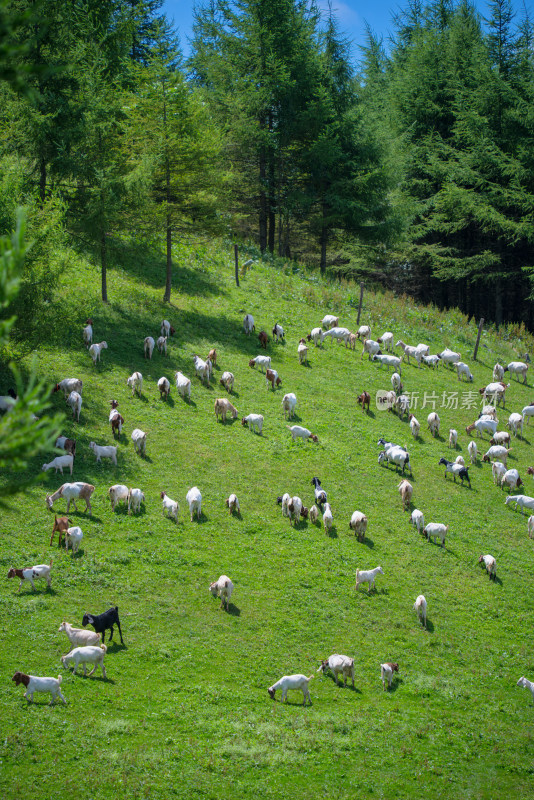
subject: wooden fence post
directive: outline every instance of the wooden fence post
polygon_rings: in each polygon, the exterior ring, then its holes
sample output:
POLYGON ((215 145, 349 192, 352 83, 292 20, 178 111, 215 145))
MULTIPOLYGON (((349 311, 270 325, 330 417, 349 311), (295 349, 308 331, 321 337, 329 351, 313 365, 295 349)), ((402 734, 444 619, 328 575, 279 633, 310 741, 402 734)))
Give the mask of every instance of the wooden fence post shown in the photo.
POLYGON ((235 276, 236 286, 239 287, 238 263, 238 245, 236 244, 234 245, 235 265, 235 276))
POLYGON ((474 349, 473 360, 477 361, 477 354, 482 331, 482 329, 484 322, 484 318, 481 318, 480 321, 478 329, 477 337, 475 347, 474 349))
POLYGON ((364 281, 360 282, 360 295, 358 312, 357 321, 358 326, 360 323, 360 318, 362 306, 364 289, 364 281))

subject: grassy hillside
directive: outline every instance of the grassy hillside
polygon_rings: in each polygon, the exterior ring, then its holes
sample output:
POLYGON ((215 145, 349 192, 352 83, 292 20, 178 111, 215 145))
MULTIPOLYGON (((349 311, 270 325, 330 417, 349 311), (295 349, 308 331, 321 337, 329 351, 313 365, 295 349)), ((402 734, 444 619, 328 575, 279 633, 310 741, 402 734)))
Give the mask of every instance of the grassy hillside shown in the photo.
MULTIPOLYGON (((5 642, 0 654, 1 688, 0 787, 5 798, 20 798, 30 785, 44 797, 162 797, 317 798, 321 797, 492 798, 502 793, 533 797, 534 752, 531 695, 515 685, 521 674, 534 679, 532 646, 534 558, 525 518, 504 503, 505 494, 493 485, 490 464, 470 468, 472 489, 446 481, 437 460, 448 455, 448 428, 459 430, 459 452, 468 460, 466 426, 480 410, 460 407, 474 398, 462 395, 490 382, 494 361, 506 363, 528 348, 523 341, 484 334, 472 385, 459 384, 454 371, 402 367, 405 390, 419 393, 420 440, 413 442, 407 422, 373 408, 368 416, 355 404, 358 393, 390 388, 389 372, 335 343, 311 349, 308 367, 297 364, 297 342, 329 312, 339 314, 341 324, 356 329, 357 290, 270 265, 255 264, 236 289, 230 252, 201 246, 178 252, 172 306, 161 304, 163 272, 130 256, 110 272, 108 308, 98 302, 99 276, 86 264, 78 264, 76 282, 64 276, 64 316, 51 340, 39 349, 39 372, 53 381, 76 376, 85 382, 80 424, 66 419, 64 432, 78 441, 73 479, 94 483, 93 517, 71 511, 70 518, 84 530, 83 546, 76 558, 49 544, 53 515, 45 506, 45 495, 70 477, 51 474, 2 514, 1 568, 53 561, 52 589, 17 589, 18 581, 4 581, 0 593, 5 642), (84 612, 100 613, 114 604, 119 607, 125 645, 115 636, 105 660, 109 680, 64 672, 59 659, 70 647, 57 628, 63 619, 80 626, 84 612), (414 504, 430 520, 451 526, 445 549, 426 542, 412 529, 397 492, 399 476, 377 464, 377 439, 382 435, 409 447, 413 468, 414 504), (313 504, 312 476, 319 475, 333 508, 335 527, 331 535, 304 521, 294 529, 281 514, 275 498, 286 490, 313 504), (264 377, 247 362, 259 352, 257 338, 243 335, 244 312, 253 313, 258 331, 279 322, 286 328, 286 344, 270 343, 268 352, 284 383, 275 393, 267 389, 264 377), (217 381, 226 368, 236 375, 233 399, 241 416, 254 411, 265 416, 263 436, 253 435, 238 422, 215 423, 213 400, 226 394, 217 381), (38 694, 30 707, 10 680, 16 669, 41 676, 62 674, 67 706, 48 707, 48 696, 38 694), (112 443, 107 413, 113 397, 125 419, 117 467, 96 464, 88 442, 112 443), (310 685, 313 706, 302 709, 302 694, 290 694, 287 705, 270 701, 266 689, 284 673, 316 673, 310 685), (356 658, 356 689, 344 689, 316 671, 321 658, 340 652, 356 658), (106 489, 115 482, 143 488, 146 509, 137 517, 111 511, 106 489), (280 407, 283 394, 291 390, 298 396, 297 420, 319 436, 319 444, 292 442, 280 407), (156 379, 180 369, 193 379, 190 405, 173 392, 167 404, 159 398, 156 379), (167 358, 143 359, 143 337, 157 334, 164 316, 176 327, 167 358), (192 354, 206 355, 212 346, 218 350, 217 370, 209 389, 193 377, 192 354), (80 335, 87 315, 94 318, 95 341, 108 341, 100 366, 93 367, 80 335), (207 586, 224 572, 236 583, 230 613, 222 612, 207 586), (420 409, 425 391, 436 394, 442 436, 433 441, 426 428, 428 408, 420 409), (375 592, 354 591, 355 571, 382 565, 375 592), (190 523, 184 494, 194 484, 203 492, 203 519, 190 523), (381 691, 380 662, 398 660, 401 672, 389 694, 381 691), (366 541, 359 544, 347 526, 356 508, 370 518, 366 541), (163 517, 159 493, 163 489, 181 504, 178 526, 163 517), (135 455, 130 435, 135 426, 148 432, 146 459, 135 455), (411 606, 421 592, 428 600, 428 631, 419 624, 411 606), (481 552, 496 556, 498 581, 492 583, 477 562, 481 552), (146 379, 142 398, 132 398, 125 378, 138 369, 146 379), (234 490, 240 498, 242 517, 230 517, 223 501, 234 490), (443 393, 458 392, 458 409, 441 407, 443 393)), ((362 321, 371 324, 373 337, 389 329, 409 343, 428 342, 433 353, 451 345, 470 363, 477 329, 456 312, 444 314, 387 295, 366 293, 362 321)), ((534 492, 526 467, 533 461, 529 428, 523 441, 514 440, 509 465, 519 467, 527 495, 534 492)), ((500 426, 533 398, 531 376, 527 387, 512 381, 500 426)), ((34 475, 52 454, 44 454, 30 465, 34 475)), ((63 408, 63 397, 57 392, 53 406, 63 408)))

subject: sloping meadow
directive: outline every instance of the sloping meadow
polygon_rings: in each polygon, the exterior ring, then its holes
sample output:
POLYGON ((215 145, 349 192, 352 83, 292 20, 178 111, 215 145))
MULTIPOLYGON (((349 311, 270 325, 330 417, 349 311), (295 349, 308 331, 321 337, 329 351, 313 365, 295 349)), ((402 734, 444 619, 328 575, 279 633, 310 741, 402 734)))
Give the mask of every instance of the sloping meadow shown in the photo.
MULTIPOLYGON (((0 784, 5 798, 20 797, 32 787, 50 799, 72 791, 84 797, 345 797, 358 790, 364 797, 491 798, 502 792, 531 796, 533 775, 532 697, 515 685, 521 674, 534 679, 532 648, 533 542, 527 536, 527 518, 504 503, 505 493, 493 484, 490 463, 470 466, 471 489, 445 478, 438 458, 468 457, 466 427, 480 412, 478 388, 491 381, 493 363, 517 360, 525 345, 483 334, 478 363, 471 360, 477 328, 458 313, 443 314, 385 294, 366 293, 361 322, 371 324, 373 339, 388 329, 408 343, 428 342, 434 354, 449 345, 472 367, 474 384, 459 383, 455 371, 402 365, 403 388, 413 394, 422 435, 414 442, 407 421, 376 408, 375 392, 391 388, 389 371, 334 342, 309 347, 309 365, 298 365, 297 344, 328 313, 339 314, 340 324, 357 331, 357 288, 324 283, 287 267, 255 263, 236 289, 229 250, 201 246, 178 251, 172 305, 161 304, 163 273, 126 260, 109 272, 109 307, 98 302, 99 274, 79 263, 76 291, 64 283, 62 333, 39 349, 39 372, 53 383, 69 376, 84 380, 80 424, 65 418, 64 433, 78 441, 73 478, 95 484, 92 517, 71 508, 69 517, 85 534, 76 556, 49 544, 54 515, 45 506, 45 495, 71 478, 50 472, 28 494, 15 497, 3 515, 0 555, 3 570, 53 561, 51 590, 4 579, 0 593, 5 642, 0 655, 2 720, 0 784), (64 619, 80 627, 84 612, 99 613, 118 605, 125 645, 115 633, 105 658, 108 680, 66 672, 59 661, 70 645, 57 628, 64 619), (379 436, 408 446, 413 470, 413 507, 423 510, 426 520, 449 524, 445 548, 426 542, 413 528, 398 495, 399 474, 377 463, 379 436), (326 536, 320 522, 291 526, 275 500, 286 491, 313 504, 312 476, 320 477, 334 513, 334 529, 326 536), (49 695, 36 695, 30 707, 10 679, 15 671, 62 677, 67 706, 48 707, 49 695), (283 385, 274 393, 248 361, 260 352, 256 333, 282 323, 286 342, 267 346, 283 385), (267 688, 286 673, 315 674, 310 686, 313 706, 302 708, 302 694, 290 693, 286 706, 269 698, 267 688), (126 421, 119 443, 118 466, 96 463, 88 443, 112 444, 108 412, 113 398, 126 421), (112 513, 106 490, 116 482, 143 489, 147 499, 141 514, 112 513), (333 652, 355 657, 356 688, 339 686, 316 669, 333 652), (234 372, 237 421, 215 422, 214 400, 227 394, 218 382, 224 369, 234 372), (280 403, 286 391, 298 397, 296 421, 318 435, 319 443, 292 441, 280 403), (142 357, 144 336, 157 338, 163 317, 176 327, 167 356, 142 357), (215 346, 218 362, 209 388, 194 377, 192 354, 206 355, 215 346), (100 364, 94 367, 81 339, 84 318, 93 317, 94 341, 108 341, 100 364), (224 573, 236 584, 227 613, 207 587, 224 573), (356 570, 381 565, 375 591, 354 590, 356 570), (184 494, 195 484, 203 496, 202 520, 190 522, 184 494), (364 511, 369 521, 365 542, 358 542, 348 527, 353 510, 364 511), (398 661, 400 670, 389 693, 381 691, 380 662, 398 661), (173 387, 176 369, 193 378, 191 403, 182 400, 173 387), (178 525, 162 516, 161 490, 181 504, 178 525), (265 415, 262 437, 241 426, 240 417, 252 412, 265 415), (428 601, 428 630, 421 627, 411 606, 422 592, 428 601), (130 434, 136 426, 147 432, 147 458, 135 454, 130 434), (492 583, 477 560, 485 552, 497 557, 497 581, 492 583), (137 369, 145 376, 142 397, 132 397, 125 379, 137 369), (434 441, 425 424, 434 403, 441 420, 441 435, 434 441), (224 501, 232 491, 239 496, 241 516, 229 516, 224 501), (156 383, 165 374, 173 385, 168 402, 161 400, 156 383), (371 413, 363 413, 355 398, 365 389, 372 394, 371 413), (247 338, 241 325, 246 312, 255 317, 256 334, 247 338), (449 427, 459 430, 459 447, 453 455, 447 446, 449 427)), ((534 494, 531 475, 533 429, 525 428, 525 440, 514 439, 508 465, 519 468, 526 494, 534 494)), ((499 427, 534 398, 531 375, 525 387, 512 379, 499 427)), ((29 466, 33 475, 55 454, 45 452, 29 466)), ((55 393, 52 406, 63 409, 63 393, 55 393)), ((480 456, 489 446, 487 437, 477 440, 480 456)), ((52 511, 64 514, 65 504, 59 500, 52 511)))

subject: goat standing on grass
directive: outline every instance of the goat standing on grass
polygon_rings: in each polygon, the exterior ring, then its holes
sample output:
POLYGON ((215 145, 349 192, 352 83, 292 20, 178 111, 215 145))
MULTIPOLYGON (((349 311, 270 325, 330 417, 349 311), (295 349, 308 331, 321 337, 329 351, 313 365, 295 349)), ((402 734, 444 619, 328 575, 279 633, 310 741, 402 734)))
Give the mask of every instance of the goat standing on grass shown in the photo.
POLYGON ((314 676, 310 674, 309 678, 302 674, 293 674, 295 675, 284 676, 278 681, 267 689, 271 699, 275 699, 275 694, 278 689, 282 689, 282 702, 286 702, 287 692, 289 689, 294 690, 301 690, 303 694, 303 705, 306 706, 306 699, 311 706, 311 699, 308 686, 309 682, 314 676))

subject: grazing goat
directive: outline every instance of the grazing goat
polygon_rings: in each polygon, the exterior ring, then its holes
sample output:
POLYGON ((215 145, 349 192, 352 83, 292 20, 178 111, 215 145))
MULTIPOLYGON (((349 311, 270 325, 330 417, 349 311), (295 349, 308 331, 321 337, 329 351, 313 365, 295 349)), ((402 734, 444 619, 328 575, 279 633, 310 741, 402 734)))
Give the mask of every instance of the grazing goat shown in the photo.
POLYGON ((243 417, 241 421, 243 426, 248 426, 250 431, 252 432, 256 431, 260 436, 262 433, 264 419, 263 415, 251 413, 245 417, 243 417))
POLYGON ((488 450, 483 456, 483 462, 489 462, 494 459, 502 460, 502 461, 506 466, 508 454, 510 453, 512 448, 507 448, 503 446, 499 445, 492 445, 488 450))
POLYGON ((78 498, 86 501, 86 511, 91 515, 92 511, 90 499, 95 489, 93 485, 82 482, 76 482, 74 483, 65 483, 54 493, 50 495, 46 495, 46 503, 48 508, 51 509, 55 501, 61 497, 67 500, 67 507, 66 512, 69 513, 70 504, 72 501, 75 511, 77 511, 76 502, 77 497, 78 498))
POLYGON ((332 315, 328 314, 323 317, 321 324, 323 328, 328 329, 339 326, 339 317, 332 315))
POLYGON ((409 414, 410 429, 413 437, 416 439, 419 437, 420 429, 420 423, 413 414, 409 414))
POLYGON ((465 430, 469 435, 475 428, 479 437, 486 431, 493 435, 495 434, 498 424, 498 420, 492 419, 488 417, 478 418, 473 424, 467 426, 465 430))
POLYGON ((427 627, 427 603, 426 599, 423 595, 419 595, 416 599, 413 608, 416 612, 418 617, 422 622, 425 628, 427 627))
POLYGON ((380 344, 380 345, 384 347, 384 350, 390 353, 393 353, 393 340, 394 336, 392 332, 386 331, 377 340, 380 344))
POLYGON ((65 450, 65 452, 75 457, 76 451, 76 444, 75 440, 62 436, 61 436, 56 439, 54 446, 57 448, 65 450))
POLYGON ((130 488, 128 494, 128 514, 131 514, 132 509, 134 513, 140 512, 141 507, 141 503, 145 503, 145 496, 143 492, 138 488, 130 488))
POLYGON ((228 371, 224 371, 220 380, 220 384, 225 388, 228 393, 232 393, 234 382, 234 374, 228 371))
POLYGON ((284 412, 284 418, 286 419, 294 417, 294 412, 297 402, 297 396, 293 393, 289 393, 285 394, 282 400, 282 405, 284 412))
POLYGON ((165 337, 173 336, 176 332, 174 328, 170 323, 170 322, 164 319, 161 324, 160 332, 162 336, 167 336, 165 337))
POLYGON ((255 329, 254 319, 251 314, 247 314, 243 321, 243 325, 245 333, 249 336, 255 329))
POLYGON ((55 532, 58 531, 58 543, 61 548, 62 542, 64 536, 69 526, 73 524, 71 520, 64 516, 58 518, 55 514, 55 519, 50 541, 50 546, 52 545, 54 537, 55 532))
POLYGON ((124 419, 120 413, 116 409, 112 409, 112 412, 110 412, 110 420, 112 433, 113 437, 120 436, 124 422, 124 419))
POLYGON ((289 509, 288 507, 291 500, 291 496, 287 492, 282 496, 277 497, 277 504, 281 505, 282 509, 282 513, 284 517, 289 517, 289 509))
POLYGON ((515 509, 519 506, 522 514, 524 514, 524 507, 530 510, 534 510, 534 498, 520 494, 514 496, 508 495, 505 500, 505 505, 511 502, 515 502, 515 509))
POLYGON ((358 405, 359 403, 362 407, 362 413, 365 412, 365 408, 367 405, 367 412, 370 413, 370 405, 371 397, 369 392, 365 391, 357 398, 358 405))
POLYGON ((272 357, 268 356, 259 355, 254 358, 249 360, 249 367, 254 368, 258 364, 261 368, 261 372, 265 374, 265 370, 271 367, 271 358, 272 357))
POLYGON ((509 433, 504 431, 497 431, 494 435, 490 440, 490 444, 491 446, 495 445, 508 446, 510 445, 511 438, 509 433))
POLYGON ((405 449, 399 446, 394 446, 380 452, 378 456, 378 462, 379 464, 385 461, 386 468, 390 462, 395 465, 395 468, 402 467, 402 475, 406 467, 409 469, 411 476, 412 472, 409 454, 405 449))
MULTIPOLYGON (((314 505, 310 508, 309 513, 309 519, 311 523, 315 525, 319 517, 319 509, 314 505)), ((533 518, 532 517, 534 523, 534 516, 533 518)))
POLYGON ((333 525, 333 514, 330 505, 327 501, 324 505, 323 516, 323 522, 325 533, 329 533, 329 532, 333 525))
POLYGON ((156 345, 160 354, 167 355, 167 337, 165 336, 160 336, 157 340, 156 345))
POLYGON ((78 392, 81 396, 82 393, 83 383, 81 380, 74 378, 70 378, 68 379, 64 379, 55 385, 53 392, 62 390, 64 392, 64 396, 65 400, 66 400, 70 393, 74 391, 78 392))
POLYGON ((297 522, 299 522, 301 516, 301 512, 303 508, 303 504, 301 498, 297 496, 292 496, 287 504, 288 516, 290 520, 290 525, 292 522, 296 525, 297 522))
POLYGON ((121 502, 128 503, 129 490, 127 486, 119 484, 116 484, 111 486, 108 490, 108 494, 110 499, 112 512, 114 512, 117 506, 121 502))
POLYGON ((186 500, 188 504, 192 523, 193 517, 196 513, 197 520, 200 520, 201 512, 202 496, 198 488, 195 486, 188 490, 186 496, 186 500))
POLYGON ((93 320, 90 318, 86 320, 86 325, 83 329, 83 337, 84 343, 88 348, 92 344, 93 334, 93 320))
POLYGON ((23 695, 29 703, 33 703, 33 694, 36 692, 49 693, 53 696, 50 705, 53 705, 58 697, 66 705, 66 700, 60 689, 62 678, 60 674, 57 679, 52 677, 41 677, 30 675, 17 671, 12 678, 16 686, 23 685, 26 687, 26 691, 23 695))
POLYGON ((361 361, 366 353, 367 353, 370 361, 374 355, 383 355, 380 347, 380 343, 371 339, 364 339, 363 346, 361 356, 361 361))
POLYGON ((70 623, 63 621, 59 627, 58 632, 65 632, 70 642, 74 647, 81 646, 91 646, 98 645, 100 641, 100 635, 95 632, 73 627, 70 623))
POLYGON ((323 674, 329 669, 333 674, 337 685, 339 682, 338 674, 342 674, 344 679, 344 685, 346 688, 347 682, 347 678, 351 678, 353 689, 355 684, 354 659, 348 657, 340 654, 333 654, 325 660, 321 660, 321 664, 317 671, 318 672, 322 670, 323 674))
POLYGON ((492 464, 492 472, 493 480, 495 485, 501 485, 502 479, 506 472, 506 468, 503 463, 495 460, 492 464))
POLYGON ((126 382, 128 387, 130 387, 132 391, 132 398, 137 392, 140 397, 142 391, 143 385, 143 377, 140 372, 136 371, 129 377, 128 377, 126 382))
POLYGON ((283 327, 279 324, 275 322, 274 328, 273 326, 272 332, 273 338, 276 338, 277 343, 280 339, 284 340, 285 336, 283 327))
POLYGON ((443 353, 438 354, 438 358, 445 364, 448 364, 452 366, 461 360, 461 354, 455 352, 448 348, 447 348, 441 352, 443 353))
POLYGON ((361 325, 358 330, 357 334, 358 338, 363 339, 367 338, 370 336, 371 328, 369 325, 361 325))
POLYGON ((264 349, 267 349, 267 345, 270 340, 267 334, 263 329, 258 335, 259 342, 260 346, 264 349))
POLYGON ((230 600, 234 588, 234 584, 229 577, 225 575, 221 575, 216 582, 211 583, 209 587, 209 591, 214 597, 216 596, 221 598, 221 604, 220 608, 229 610, 230 600))
POLYGON ((432 436, 435 437, 439 436, 440 418, 436 412, 431 412, 427 418, 428 427, 430 431, 432 436))
POLYGON ((163 514, 170 518, 174 518, 176 523, 179 509, 178 503, 167 496, 166 492, 162 491, 160 494, 163 506, 163 514))
POLYGON ((167 400, 169 396, 170 392, 170 383, 168 379, 163 376, 158 380, 157 384, 160 395, 161 398, 167 400))
POLYGON ((324 489, 322 488, 320 479, 316 477, 312 477, 311 484, 315 487, 314 492, 315 500, 320 507, 327 502, 327 495, 324 489))
POLYGON ((523 415, 515 412, 510 414, 507 426, 517 438, 519 428, 521 438, 523 434, 523 415))
POLYGON ((508 469, 504 474, 501 479, 501 489, 505 485, 507 486, 509 492, 514 489, 519 489, 523 484, 517 469, 508 469))
POLYGON ((307 341, 313 341, 315 346, 316 347, 323 342, 324 335, 324 331, 319 327, 315 327, 317 328, 312 329, 311 333, 307 335, 307 341))
POLYGON ((99 362, 101 358, 101 351, 108 348, 107 341, 103 341, 99 343, 93 343, 89 348, 89 353, 91 356, 94 365, 96 365, 97 361, 99 362))
POLYGON ((484 566, 489 576, 490 580, 496 580, 496 560, 490 553, 485 555, 480 555, 477 563, 484 563, 484 566))
POLYGON ((42 471, 45 472, 49 469, 54 468, 56 475, 58 470, 63 474, 63 468, 70 468, 70 473, 72 476, 73 468, 73 463, 74 459, 73 455, 69 454, 70 455, 59 456, 55 458, 49 463, 45 463, 42 467, 42 471))
POLYGON ((301 339, 298 345, 298 352, 299 364, 303 364, 308 365, 308 348, 305 343, 305 339, 301 339))
POLYGON ((116 467, 117 463, 117 446, 99 446, 94 442, 90 442, 89 447, 95 453, 96 459, 96 463, 100 462, 102 458, 109 458, 116 467))
POLYGON ((403 510, 406 510, 406 507, 410 505, 411 499, 413 492, 413 488, 412 484, 408 481, 404 479, 399 484, 397 488, 401 496, 403 506, 403 510))
POLYGON ((271 386, 273 391, 275 390, 275 386, 277 387, 281 385, 282 381, 278 374, 276 370, 268 369, 266 371, 266 380, 267 388, 269 388, 269 383, 271 386))
POLYGON ((68 550, 69 542, 71 545, 73 555, 78 551, 83 535, 82 529, 78 526, 72 526, 74 527, 69 527, 65 533, 65 548, 67 552, 68 550))
POLYGON ((382 368, 382 365, 393 368, 399 375, 401 372, 401 359, 397 356, 386 354, 375 354, 372 358, 373 361, 378 361, 382 368))
POLYGON ((104 656, 107 651, 107 646, 103 644, 96 646, 84 646, 75 648, 61 659, 63 666, 68 669, 71 662, 74 663, 74 668, 73 673, 76 673, 79 665, 82 664, 84 677, 87 675, 86 664, 89 663, 94 665, 89 675, 90 677, 95 671, 98 665, 101 667, 104 679, 106 679, 106 672, 104 664, 104 656))
POLYGON ((497 363, 494 365, 493 372, 493 381, 498 382, 498 381, 502 381, 504 378, 504 368, 501 364, 497 363))
POLYGON ((65 403, 72 409, 73 419, 76 419, 79 423, 81 409, 82 405, 82 397, 78 392, 72 391, 69 395, 65 403))
POLYGON ((399 672, 399 667, 398 663, 394 662, 387 662, 382 664, 381 665, 381 678, 383 685, 384 692, 386 689, 386 680, 388 685, 388 691, 391 686, 394 672, 399 672))
POLYGON ((461 380, 461 376, 464 375, 469 382, 473 382, 473 376, 467 364, 463 362, 459 361, 456 365, 458 380, 461 380))
POLYGON ((472 464, 476 464, 477 462, 478 449, 475 441, 471 440, 468 445, 467 448, 470 458, 472 464))
POLYGON ((430 544, 432 538, 437 545, 437 538, 439 537, 441 541, 442 547, 444 547, 446 538, 449 528, 448 526, 442 523, 429 523, 423 528, 423 533, 427 538, 430 544))
POLYGON ((457 445, 458 435, 458 433, 456 429, 450 429, 449 432, 449 436, 448 447, 456 449, 457 445))
POLYGON ((94 615, 90 613, 84 614, 82 621, 82 626, 85 627, 89 624, 94 628, 95 632, 102 634, 102 645, 105 641, 105 631, 110 629, 109 640, 110 642, 112 639, 115 623, 120 633, 121 644, 124 644, 122 634, 117 606, 111 608, 99 615, 94 615))
POLYGON ((401 339, 396 343, 395 347, 400 347, 403 351, 403 357, 406 357, 407 363, 410 364, 410 356, 412 356, 420 369, 421 365, 420 362, 423 354, 419 351, 418 352, 416 347, 407 345, 401 339))
POLYGON ((175 382, 176 388, 178 392, 183 398, 187 397, 190 401, 191 395, 191 383, 190 379, 185 376, 182 372, 178 371, 175 374, 175 382))
POLYGON ((425 525, 424 515, 423 512, 418 509, 413 509, 411 517, 411 522, 420 534, 423 534, 425 525))
POLYGON ((217 353, 215 348, 211 348, 209 352, 206 360, 211 362, 213 369, 216 365, 217 361, 217 353))
POLYGON ((527 524, 527 530, 529 538, 533 538, 534 534, 534 515, 530 515, 528 519, 527 524))
POLYGON ((455 483, 457 475, 461 480, 462 486, 465 479, 471 489, 470 480, 468 470, 468 468, 458 463, 451 462, 444 458, 440 458, 439 465, 445 465, 445 470, 444 477, 446 478, 447 473, 452 473, 455 483))
POLYGON ((352 515, 351 520, 349 524, 349 529, 353 530, 355 535, 360 542, 364 541, 367 528, 368 522, 366 515, 359 511, 354 511, 352 515))
MULTIPOLYGON (((347 328, 339 327, 334 327, 327 331, 323 335, 323 341, 329 336, 332 340, 335 339, 339 342, 344 341, 345 343, 345 347, 347 347, 351 334, 351 333, 347 328)), ((301 342, 305 342, 302 339, 301 342)))
POLYGON ((30 568, 16 569, 18 568, 10 568, 7 575, 8 579, 16 577, 20 579, 19 587, 17 593, 19 592, 24 582, 29 582, 31 585, 33 590, 35 591, 35 586, 34 581, 43 578, 46 580, 48 589, 51 585, 51 579, 50 575, 52 564, 52 559, 48 565, 44 564, 36 565, 30 568))
POLYGON ((285 675, 270 687, 268 689, 269 696, 273 699, 275 698, 275 692, 280 688, 282 692, 282 702, 286 701, 287 694, 288 690, 301 690, 303 694, 303 706, 307 705, 305 704, 307 699, 310 706, 312 704, 308 686, 309 681, 315 676, 311 675, 307 678, 304 674, 285 675))
POLYGON ((208 386, 211 372, 211 363, 209 360, 205 361, 199 356, 195 354, 193 357, 195 370, 198 378, 208 386))
POLYGON ((517 375, 517 379, 519 382, 519 376, 523 376, 523 384, 527 384, 527 378, 528 364, 521 362, 511 362, 504 368, 503 372, 509 371, 511 375, 515 374, 517 375))
POLYGON ((134 444, 134 448, 137 453, 142 456, 146 456, 146 443, 147 433, 140 429, 136 428, 132 431, 131 438, 134 444))
POLYGON ((234 513, 239 514, 240 512, 240 505, 237 496, 233 493, 226 499, 225 504, 229 511, 230 515, 234 513))
POLYGON ((309 430, 303 427, 298 425, 292 426, 286 426, 287 429, 291 431, 292 439, 294 442, 297 438, 301 438, 304 442, 308 439, 314 442, 318 442, 318 437, 310 432, 309 430))
POLYGON ((154 338, 151 336, 147 336, 144 340, 144 357, 150 359, 152 358, 152 356, 155 344, 154 338))
POLYGON ((355 589, 358 590, 360 584, 364 583, 368 583, 368 593, 374 587, 376 576, 379 574, 384 574, 381 565, 371 570, 362 571, 358 569, 356 572, 356 582, 355 589))
POLYGON ((222 422, 226 422, 226 415, 231 414, 233 419, 237 419, 237 408, 231 404, 231 402, 225 397, 219 397, 215 402, 215 417, 218 423, 219 419, 219 415, 220 415, 222 422))

